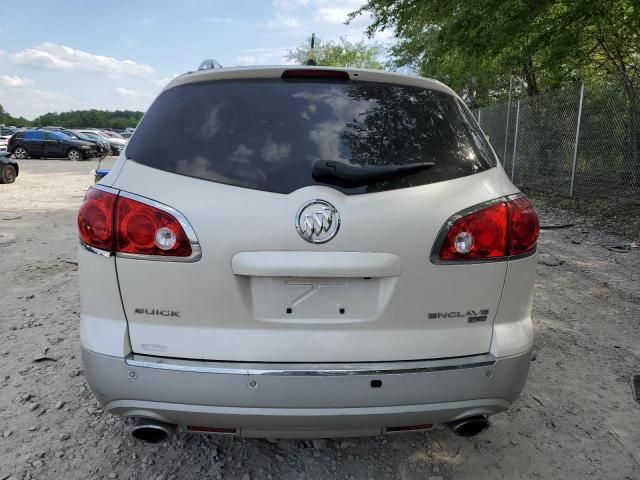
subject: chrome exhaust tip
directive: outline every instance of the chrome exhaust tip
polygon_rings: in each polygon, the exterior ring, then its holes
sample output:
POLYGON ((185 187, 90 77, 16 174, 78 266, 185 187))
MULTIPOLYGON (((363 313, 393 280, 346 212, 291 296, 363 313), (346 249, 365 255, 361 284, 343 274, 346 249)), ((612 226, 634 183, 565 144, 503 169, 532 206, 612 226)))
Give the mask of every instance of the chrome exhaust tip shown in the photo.
POLYGON ((139 417, 136 421, 131 430, 131 435, 138 440, 139 440, 149 443, 158 443, 166 440, 175 432, 176 426, 152 419, 139 417))
POLYGON ((480 434, 489 428, 490 423, 486 415, 479 415, 465 418, 448 423, 447 426, 457 435, 463 437, 472 437, 480 434))

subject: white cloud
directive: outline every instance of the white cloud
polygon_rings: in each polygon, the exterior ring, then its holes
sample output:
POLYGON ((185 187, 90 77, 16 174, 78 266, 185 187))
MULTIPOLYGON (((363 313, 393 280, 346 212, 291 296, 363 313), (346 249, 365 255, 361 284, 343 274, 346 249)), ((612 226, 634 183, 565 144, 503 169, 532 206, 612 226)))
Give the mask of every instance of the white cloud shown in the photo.
POLYGON ((29 79, 24 78, 14 75, 15 76, 5 75, 0 75, 0 85, 11 87, 21 87, 34 84, 34 81, 29 79))
POLYGON ((160 88, 164 88, 170 81, 179 76, 176 72, 171 76, 162 78, 154 80, 151 80, 153 84, 160 88))
POLYGON ((354 10, 342 8, 337 8, 333 7, 331 8, 319 8, 316 12, 317 18, 323 22, 336 25, 340 25, 345 23, 347 19, 349 13, 354 10))
POLYGON ((105 73, 112 77, 133 76, 147 76, 153 74, 154 70, 151 66, 135 62, 131 60, 121 60, 111 57, 91 53, 66 46, 49 42, 44 42, 33 48, 26 49, 10 55, 10 60, 14 63, 40 68, 63 71, 81 71, 105 73))
POLYGON ((273 2, 274 6, 278 9, 287 11, 288 10, 292 10, 304 6, 308 5, 310 0, 274 0, 273 2))
POLYGON ((384 29, 386 30, 376 32, 376 33, 373 38, 378 41, 383 42, 388 42, 392 40, 395 36, 395 31, 391 28, 384 29))
POLYGON ((250 55, 242 55, 235 58, 238 66, 259 65, 266 63, 264 56, 250 55))
POLYGON ((4 56, 6 52, 4 50, 0 49, 0 58, 4 56))
POLYGON ((156 23, 157 19, 156 17, 146 17, 148 18, 144 18, 137 20, 137 22, 139 25, 143 25, 145 26, 150 25, 156 23))
POLYGON ((27 87, 19 88, 19 94, 15 94, 16 90, 11 90, 0 88, 0 97, 4 108, 14 116, 23 116, 27 118, 34 118, 45 113, 59 111, 66 111, 74 109, 79 109, 90 108, 88 105, 69 95, 45 91, 27 87))
POLYGON ((269 29, 297 29, 301 27, 301 23, 299 19, 292 16, 278 15, 278 16, 265 22, 260 22, 258 25, 261 27, 269 29))
POLYGON ((208 17, 203 20, 206 22, 210 23, 214 23, 221 24, 219 23, 226 24, 232 24, 236 22, 231 18, 229 17, 208 17))
POLYGON ((263 64, 278 65, 295 63, 286 58, 287 53, 295 48, 293 45, 289 47, 255 48, 242 50, 242 55, 237 56, 236 59, 237 65, 243 66, 250 65, 265 65, 263 64))
POLYGON ((137 91, 120 87, 119 87, 115 90, 121 95, 126 96, 135 97, 139 95, 137 91))
POLYGON ((138 101, 138 103, 150 100, 154 98, 153 94, 142 91, 121 87, 117 87, 116 91, 119 95, 128 99, 129 100, 134 100, 138 101))

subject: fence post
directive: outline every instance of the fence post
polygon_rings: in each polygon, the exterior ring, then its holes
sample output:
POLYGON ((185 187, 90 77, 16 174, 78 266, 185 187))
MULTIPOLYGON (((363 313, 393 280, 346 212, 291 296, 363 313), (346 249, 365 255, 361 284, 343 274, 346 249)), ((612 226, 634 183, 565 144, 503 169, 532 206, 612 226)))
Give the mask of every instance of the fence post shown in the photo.
POLYGON ((507 144, 508 140, 509 121, 512 96, 512 75, 510 78, 510 82, 508 102, 507 113, 506 124, 505 137, 503 153, 503 164, 506 163, 507 144))
POLYGON ((516 151, 518 136, 519 120, 520 104, 521 100, 518 100, 517 104, 516 121, 515 126, 514 141, 512 157, 512 165, 511 178, 512 182, 514 181, 515 167, 516 155, 516 151))
POLYGON ((581 123, 581 119, 583 102, 584 94, 584 83, 581 84, 579 103, 576 131, 572 166, 572 170, 570 186, 570 196, 573 196, 574 184, 576 170, 577 154, 579 138, 581 123))

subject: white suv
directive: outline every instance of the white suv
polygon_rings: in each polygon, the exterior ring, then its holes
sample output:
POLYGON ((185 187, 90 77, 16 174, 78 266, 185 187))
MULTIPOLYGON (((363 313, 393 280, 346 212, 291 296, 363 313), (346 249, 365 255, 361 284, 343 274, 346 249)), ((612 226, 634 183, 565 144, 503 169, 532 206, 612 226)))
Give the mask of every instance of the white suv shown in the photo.
POLYGON ((460 435, 476 435, 488 426, 487 416, 506 410, 526 383, 533 340, 531 314, 539 223, 531 203, 512 185, 470 112, 454 92, 439 82, 414 76, 350 69, 266 67, 215 69, 186 74, 173 80, 152 104, 111 173, 89 191, 78 215, 80 282, 82 302, 81 341, 86 377, 96 397, 111 414, 138 417, 133 436, 150 441, 164 440, 178 424, 189 431, 260 437, 315 437, 361 435, 430 429, 434 423, 447 423, 460 435))

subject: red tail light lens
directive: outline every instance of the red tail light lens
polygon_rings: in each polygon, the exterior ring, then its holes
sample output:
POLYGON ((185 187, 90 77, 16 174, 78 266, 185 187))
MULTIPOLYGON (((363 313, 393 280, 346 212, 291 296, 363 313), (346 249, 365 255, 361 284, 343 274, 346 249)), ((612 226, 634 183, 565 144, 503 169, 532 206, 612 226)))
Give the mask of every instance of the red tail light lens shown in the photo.
POLYGON ((117 197, 115 194, 92 188, 87 193, 83 204, 78 214, 77 221, 80 239, 86 245, 103 250, 112 251, 114 246, 113 227, 114 208, 117 197))
POLYGON ((528 253, 535 248, 539 232, 539 224, 537 215, 529 199, 525 197, 518 198, 492 205, 457 219, 450 227, 439 251, 439 257, 442 261, 495 259, 528 253))
POLYGON ((538 238, 540 229, 538 217, 529 199, 525 197, 520 197, 507 203, 509 211, 510 225, 510 255, 524 254, 534 249, 538 238))
POLYGON ((117 204, 116 219, 117 233, 116 252, 149 255, 176 256, 189 256, 192 252, 190 242, 182 227, 176 218, 166 212, 143 203, 124 197, 119 197, 117 204))
POLYGON ((507 245, 507 208, 504 203, 500 203, 460 218, 451 226, 440 252, 440 258, 444 260, 493 258, 505 256, 507 245), (467 253, 457 247, 464 234, 471 234, 472 244, 467 253))
POLYGON ((87 246, 113 253, 174 257, 190 257, 193 252, 191 242, 179 220, 169 212, 130 198, 96 188, 91 188, 88 192, 78 214, 77 222, 81 242, 87 246))

